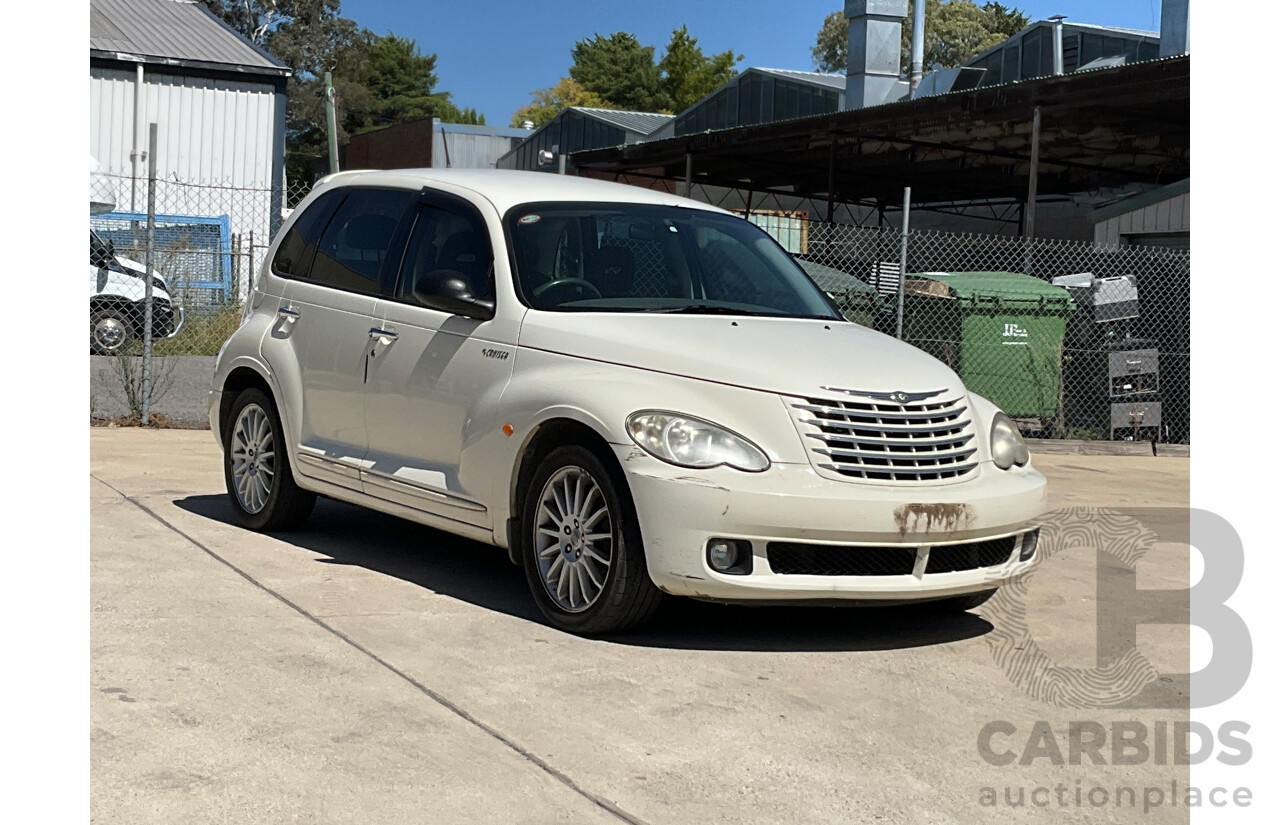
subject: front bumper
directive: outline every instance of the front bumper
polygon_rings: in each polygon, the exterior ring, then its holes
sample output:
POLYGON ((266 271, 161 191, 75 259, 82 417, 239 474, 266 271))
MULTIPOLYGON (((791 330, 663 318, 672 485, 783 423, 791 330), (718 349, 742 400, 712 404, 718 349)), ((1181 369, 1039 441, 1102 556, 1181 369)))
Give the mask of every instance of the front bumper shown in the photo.
POLYGON ((614 445, 617 456, 626 473, 639 518, 650 577, 666 593, 727 601, 824 600, 927 600, 991 589, 1024 574, 1036 560, 1019 561, 1022 534, 1036 527, 1047 505, 1045 478, 1029 466, 1003 472, 988 462, 981 465, 975 477, 958 483, 929 485, 883 484, 832 481, 820 477, 809 464, 775 464, 763 473, 753 474, 722 467, 703 472, 668 465, 631 446, 614 445), (769 563, 769 542, 845 545, 851 554, 877 547, 907 548, 917 553, 921 562, 912 573, 899 575, 819 575, 774 573, 769 563), (1010 559, 997 565, 953 572, 928 573, 924 562, 933 546, 980 541, 1018 535, 1010 559), (751 573, 738 575, 713 571, 706 560, 706 545, 711 538, 739 539, 752 543, 751 573))
MULTIPOLYGON (((168 332, 159 336, 167 339, 171 339, 177 336, 181 331, 185 322, 185 309, 180 305, 171 308, 170 313, 170 318, 166 324, 168 332)), ((159 328, 154 332, 159 333, 159 328)))

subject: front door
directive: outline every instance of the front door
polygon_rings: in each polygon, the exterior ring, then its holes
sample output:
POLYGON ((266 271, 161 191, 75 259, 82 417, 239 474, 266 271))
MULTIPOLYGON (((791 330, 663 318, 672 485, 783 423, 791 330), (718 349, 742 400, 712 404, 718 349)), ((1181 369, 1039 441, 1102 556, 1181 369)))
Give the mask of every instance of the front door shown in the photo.
POLYGON ((407 245, 394 295, 379 301, 369 369, 366 413, 370 443, 363 476, 364 492, 470 524, 488 526, 491 518, 482 502, 489 495, 489 469, 466 462, 467 449, 502 425, 495 418, 499 398, 511 375, 515 359, 515 338, 496 322, 457 315, 424 306, 420 298, 426 275, 443 269, 468 279, 477 298, 494 298, 492 242, 484 220, 475 207, 461 198, 438 192, 423 197, 407 245))

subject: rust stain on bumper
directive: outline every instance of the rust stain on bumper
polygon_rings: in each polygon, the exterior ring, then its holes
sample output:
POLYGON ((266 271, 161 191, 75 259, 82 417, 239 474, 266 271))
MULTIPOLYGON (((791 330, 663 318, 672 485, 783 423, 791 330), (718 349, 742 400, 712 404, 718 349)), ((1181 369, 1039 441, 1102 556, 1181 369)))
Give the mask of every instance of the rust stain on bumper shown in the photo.
POLYGON ((931 504, 905 504, 894 508, 894 517, 900 537, 904 537, 909 532, 920 532, 929 533, 936 532, 949 533, 967 528, 974 519, 974 513, 969 504, 929 503, 931 504))

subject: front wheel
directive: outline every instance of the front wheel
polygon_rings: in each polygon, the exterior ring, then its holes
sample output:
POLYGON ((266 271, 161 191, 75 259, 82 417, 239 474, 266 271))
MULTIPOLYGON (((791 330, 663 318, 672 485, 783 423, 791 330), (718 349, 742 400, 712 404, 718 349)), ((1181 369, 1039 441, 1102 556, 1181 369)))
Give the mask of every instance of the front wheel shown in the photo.
POLYGON ((259 388, 244 390, 237 396, 232 408, 227 431, 224 435, 224 473, 229 499, 237 520, 244 526, 257 531, 278 531, 294 529, 304 526, 315 504, 316 494, 297 487, 292 474, 279 415, 271 398, 259 388))
POLYGON ((642 541, 633 503, 621 473, 610 468, 594 453, 581 446, 563 446, 551 452, 535 472, 522 508, 521 531, 524 568, 534 599, 544 616, 556 627, 579 634, 605 634, 630 628, 650 617, 660 603, 661 593, 651 581, 646 568, 642 541))
POLYGON ((116 355, 125 351, 130 343, 135 337, 134 325, 130 313, 119 307, 110 307, 91 311, 90 334, 91 353, 98 355, 116 355))

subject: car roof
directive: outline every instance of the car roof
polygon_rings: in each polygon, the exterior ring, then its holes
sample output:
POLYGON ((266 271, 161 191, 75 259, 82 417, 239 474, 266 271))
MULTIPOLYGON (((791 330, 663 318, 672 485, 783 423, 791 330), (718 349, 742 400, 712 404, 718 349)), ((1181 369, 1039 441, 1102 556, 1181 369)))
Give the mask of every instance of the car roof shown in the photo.
POLYGON ((315 188, 334 186, 381 186, 419 189, 434 183, 444 183, 470 190, 489 200, 501 214, 505 214, 510 208, 521 204, 537 202, 572 201, 635 203, 674 205, 721 213, 725 211, 704 203, 662 192, 624 184, 581 177, 540 172, 490 169, 445 169, 423 168, 392 170, 355 170, 333 174, 318 181, 315 188))

